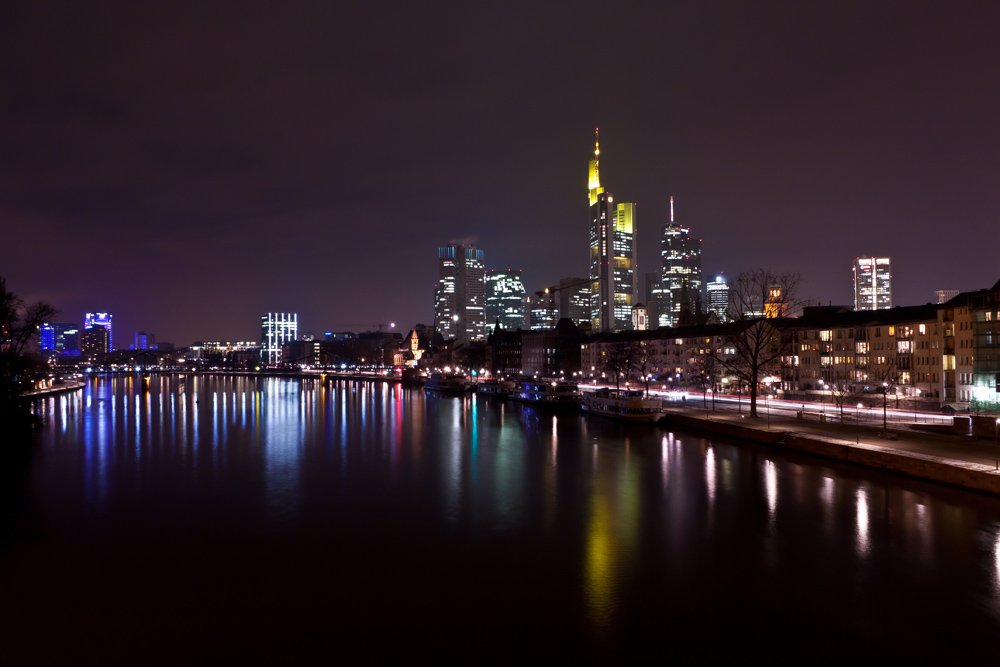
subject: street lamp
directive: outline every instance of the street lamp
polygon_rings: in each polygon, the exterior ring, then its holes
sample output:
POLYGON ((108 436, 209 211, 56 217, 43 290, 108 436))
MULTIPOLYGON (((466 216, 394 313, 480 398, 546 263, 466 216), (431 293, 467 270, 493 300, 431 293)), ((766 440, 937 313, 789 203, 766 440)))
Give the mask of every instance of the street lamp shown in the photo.
POLYGON ((887 382, 883 382, 883 432, 887 430, 887 390, 888 384, 887 382))
POLYGON ((856 412, 857 424, 858 428, 856 434, 856 444, 860 444, 860 418, 862 403, 858 403, 856 412))
MULTIPOLYGON (((1000 446, 1000 440, 998 440, 998 429, 1000 429, 1000 418, 998 418, 995 423, 995 445, 1000 446)), ((1000 471, 1000 448, 997 449, 996 469, 1000 471)))

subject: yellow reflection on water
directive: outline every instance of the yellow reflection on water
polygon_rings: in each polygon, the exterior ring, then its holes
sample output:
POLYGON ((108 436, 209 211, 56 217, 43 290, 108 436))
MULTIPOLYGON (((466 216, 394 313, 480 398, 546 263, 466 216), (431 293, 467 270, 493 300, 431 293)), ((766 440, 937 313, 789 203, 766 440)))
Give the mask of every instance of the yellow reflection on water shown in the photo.
POLYGON ((615 470, 602 472, 595 470, 595 475, 586 545, 584 587, 588 615, 596 635, 602 640, 609 640, 613 627, 614 617, 621 594, 622 582, 637 544, 640 502, 637 473, 629 470, 627 463, 620 460, 609 464, 617 466, 615 470))

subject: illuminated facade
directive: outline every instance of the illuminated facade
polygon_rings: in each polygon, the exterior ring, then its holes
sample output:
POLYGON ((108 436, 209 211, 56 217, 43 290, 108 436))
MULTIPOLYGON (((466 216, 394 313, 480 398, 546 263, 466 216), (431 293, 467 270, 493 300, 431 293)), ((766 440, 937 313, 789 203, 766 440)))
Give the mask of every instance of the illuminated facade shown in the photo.
POLYGON ((590 282, 591 300, 590 317, 594 331, 609 332, 631 329, 632 306, 636 303, 637 288, 635 204, 627 202, 615 203, 612 194, 601 187, 599 177, 599 143, 595 143, 594 158, 589 165, 590 241, 590 282))
POLYGON ((298 334, 297 313, 266 313, 261 316, 261 359, 264 364, 273 365, 278 364, 281 360, 281 348, 282 344, 296 340, 298 334))
POLYGON ((706 286, 708 297, 708 310, 716 315, 720 323, 728 322, 729 287, 722 275, 718 275, 714 282, 709 282, 706 286))
POLYGON ((91 360, 95 360, 98 356, 111 351, 109 346, 110 334, 109 330, 105 327, 99 324, 94 324, 89 328, 84 330, 80 336, 81 355, 91 360))
POLYGON ((79 354, 80 350, 80 335, 78 325, 69 323, 46 323, 41 326, 40 333, 40 347, 43 352, 72 355, 79 354))
POLYGON ((486 326, 491 328, 499 321, 501 328, 510 332, 524 327, 526 316, 526 291, 523 283, 521 270, 509 270, 491 270, 486 272, 485 283, 486 296, 485 301, 485 320, 486 326))
POLYGON ((661 326, 677 326, 682 304, 681 295, 682 289, 686 281, 690 306, 694 308, 696 294, 701 299, 704 284, 701 263, 701 240, 691 236, 690 229, 676 223, 674 217, 673 197, 670 197, 670 223, 663 228, 661 251, 661 260, 663 288, 670 293, 669 323, 664 324, 661 315, 661 326))
POLYGON ((577 325, 587 322, 591 322, 591 292, 588 280, 579 278, 562 278, 559 285, 559 318, 570 318, 577 325))
POLYGON ((86 313, 85 320, 84 330, 90 330, 96 325, 104 327, 107 331, 108 336, 106 352, 115 350, 113 343, 113 338, 112 315, 109 313, 86 313))
POLYGON ((855 311, 866 310, 888 309, 892 307, 891 290, 891 270, 890 257, 860 257, 855 259, 853 267, 853 273, 855 304, 855 311))
POLYGON ((530 312, 530 330, 543 330, 555 328, 557 321, 558 312, 554 299, 554 295, 547 290, 543 294, 533 299, 529 297, 528 301, 530 312))
POLYGON ((435 330, 446 339, 476 339, 485 338, 485 285, 484 252, 473 245, 456 244, 439 248, 439 281, 435 289, 435 330))

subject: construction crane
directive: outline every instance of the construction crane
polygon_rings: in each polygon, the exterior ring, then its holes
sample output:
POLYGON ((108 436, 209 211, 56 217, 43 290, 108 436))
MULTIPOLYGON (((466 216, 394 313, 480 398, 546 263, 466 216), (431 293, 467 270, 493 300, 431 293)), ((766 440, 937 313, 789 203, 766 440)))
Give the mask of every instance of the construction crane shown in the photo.
POLYGON ((554 312, 556 308, 555 303, 555 294, 560 291, 566 289, 570 289, 590 284, 592 280, 588 279, 578 279, 562 283, 557 286, 551 286, 536 292, 539 302, 542 302, 547 295, 551 295, 549 299, 548 308, 549 312, 548 315, 554 326, 556 320, 554 312))

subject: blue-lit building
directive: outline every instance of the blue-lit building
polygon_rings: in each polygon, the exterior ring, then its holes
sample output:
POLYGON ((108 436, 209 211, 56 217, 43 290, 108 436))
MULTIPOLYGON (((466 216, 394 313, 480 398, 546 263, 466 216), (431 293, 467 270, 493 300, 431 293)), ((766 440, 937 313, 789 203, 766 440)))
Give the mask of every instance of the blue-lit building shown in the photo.
POLYGON ((40 333, 40 343, 42 352, 46 352, 69 355, 78 355, 80 351, 80 337, 78 324, 72 323, 46 323, 41 326, 40 333))
POLYGON ((296 340, 298 332, 297 313, 266 313, 261 316, 261 359, 264 364, 275 365, 281 361, 281 349, 282 345, 296 340))
POLYGON ((84 331, 92 329, 95 325, 103 327, 107 330, 107 348, 105 351, 114 351, 112 317, 111 313, 86 313, 85 320, 84 331))
POLYGON ((131 347, 134 350, 143 350, 156 349, 155 340, 155 336, 152 334, 148 334, 143 331, 134 332, 134 341, 131 347))

